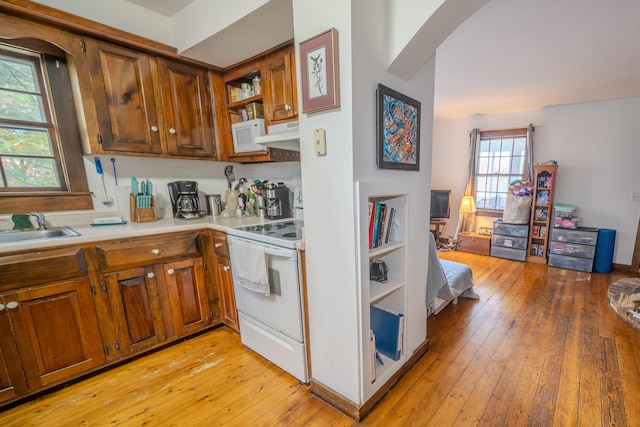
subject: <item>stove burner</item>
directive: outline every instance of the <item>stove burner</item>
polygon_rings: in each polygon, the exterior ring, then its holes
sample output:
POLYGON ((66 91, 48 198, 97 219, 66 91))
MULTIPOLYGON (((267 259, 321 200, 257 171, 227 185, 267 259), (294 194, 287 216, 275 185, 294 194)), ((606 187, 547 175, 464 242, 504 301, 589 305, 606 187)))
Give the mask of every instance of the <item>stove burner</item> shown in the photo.
POLYGON ((283 223, 274 223, 272 224, 265 224, 250 226, 245 227, 246 230, 253 231, 264 231, 275 230, 284 228, 288 225, 290 225, 291 224, 283 223))
POLYGON ((297 233, 293 232, 289 232, 291 233, 286 233, 282 235, 282 237, 289 238, 294 238, 299 237, 297 233))

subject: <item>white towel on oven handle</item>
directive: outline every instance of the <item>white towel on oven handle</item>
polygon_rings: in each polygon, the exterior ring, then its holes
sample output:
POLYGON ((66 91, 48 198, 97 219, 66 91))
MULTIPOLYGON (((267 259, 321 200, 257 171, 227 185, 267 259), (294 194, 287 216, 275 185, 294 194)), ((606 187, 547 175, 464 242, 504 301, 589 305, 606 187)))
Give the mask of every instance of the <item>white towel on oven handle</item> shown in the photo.
POLYGON ((263 246, 249 243, 239 240, 234 240, 230 246, 231 250, 231 259, 236 261, 233 265, 234 280, 238 281, 238 284, 247 289, 256 292, 266 295, 270 295, 270 288, 268 280, 267 262, 265 252, 263 246))

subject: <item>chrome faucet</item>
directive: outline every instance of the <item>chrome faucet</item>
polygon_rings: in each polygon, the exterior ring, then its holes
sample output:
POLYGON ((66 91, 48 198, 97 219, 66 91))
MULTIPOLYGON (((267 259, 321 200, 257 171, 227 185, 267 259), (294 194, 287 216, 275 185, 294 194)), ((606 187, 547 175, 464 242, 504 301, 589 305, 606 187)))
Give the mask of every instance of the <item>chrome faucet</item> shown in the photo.
POLYGON ((38 226, 38 230, 46 230, 45 218, 44 214, 43 214, 39 212, 31 212, 30 214, 31 216, 35 216, 37 221, 38 226))

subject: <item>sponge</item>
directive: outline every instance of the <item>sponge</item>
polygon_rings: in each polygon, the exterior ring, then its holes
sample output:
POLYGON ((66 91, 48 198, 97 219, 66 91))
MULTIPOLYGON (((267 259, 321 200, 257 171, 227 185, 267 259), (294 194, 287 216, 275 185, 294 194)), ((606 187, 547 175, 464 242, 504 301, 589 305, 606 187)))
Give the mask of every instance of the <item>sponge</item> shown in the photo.
POLYGON ((30 219, 30 215, 24 214, 14 214, 11 218, 14 224, 13 230, 32 230, 33 226, 30 219))

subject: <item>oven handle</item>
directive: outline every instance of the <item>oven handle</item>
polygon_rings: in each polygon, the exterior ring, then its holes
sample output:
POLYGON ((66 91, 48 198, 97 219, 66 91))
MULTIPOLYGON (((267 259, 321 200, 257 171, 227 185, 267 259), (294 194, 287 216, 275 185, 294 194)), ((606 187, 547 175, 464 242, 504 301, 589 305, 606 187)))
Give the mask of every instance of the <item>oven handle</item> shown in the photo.
POLYGON ((229 236, 228 240, 230 244, 233 244, 233 240, 241 240, 248 243, 260 246, 264 248, 265 255, 275 256, 288 259, 292 261, 297 261, 297 250, 293 249, 285 248, 281 248, 245 239, 233 236, 229 236))
POLYGON ((265 247, 264 250, 265 254, 268 255, 275 256, 283 258, 287 258, 293 261, 297 260, 297 253, 298 252, 287 249, 277 249, 270 247, 265 247))

